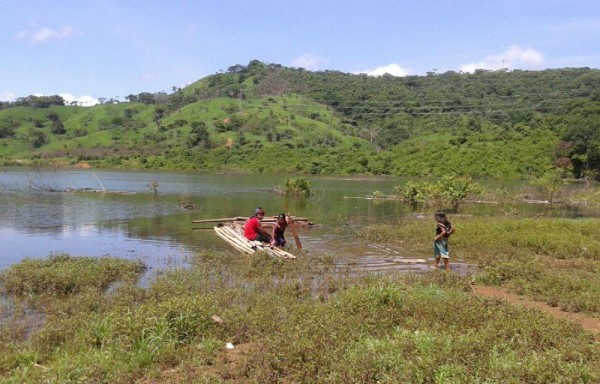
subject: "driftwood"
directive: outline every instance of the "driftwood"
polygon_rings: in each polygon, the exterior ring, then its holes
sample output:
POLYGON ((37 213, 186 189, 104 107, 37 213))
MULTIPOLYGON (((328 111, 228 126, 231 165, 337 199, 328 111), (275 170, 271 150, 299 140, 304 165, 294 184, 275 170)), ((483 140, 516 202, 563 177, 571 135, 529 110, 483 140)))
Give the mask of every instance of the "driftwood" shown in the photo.
POLYGON ((134 191, 128 191, 108 190, 102 189, 102 190, 90 188, 65 188, 62 192, 78 192, 76 193, 83 192, 97 193, 112 194, 120 194, 133 195, 137 193, 134 191))
MULTIPOLYGON (((245 222, 250 217, 242 217, 238 216, 236 217, 222 218, 208 219, 192 220, 192 223, 198 224, 199 223, 219 223, 236 222, 241 221, 245 222)), ((300 222, 298 226, 313 225, 313 224, 308 218, 300 217, 295 217, 291 216, 294 222, 300 222)), ((261 220, 261 223, 273 223, 277 221, 277 216, 271 217, 266 217, 261 220)))
POLYGON ((291 229, 296 245, 296 247, 300 250, 302 250, 302 245, 299 238, 296 228, 295 222, 292 216, 288 214, 287 216, 286 214, 286 221, 288 225, 291 229))
POLYGON ((237 217, 223 218, 209 219, 193 220, 192 223, 202 223, 221 222, 228 222, 246 220, 248 219, 245 217, 237 217))

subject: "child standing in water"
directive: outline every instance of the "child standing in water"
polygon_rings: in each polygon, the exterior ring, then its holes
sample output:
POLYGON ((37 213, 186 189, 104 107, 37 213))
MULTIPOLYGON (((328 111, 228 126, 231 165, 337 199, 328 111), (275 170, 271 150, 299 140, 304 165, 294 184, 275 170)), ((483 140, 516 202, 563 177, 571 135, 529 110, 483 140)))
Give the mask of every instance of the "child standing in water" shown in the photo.
POLYGON ((437 224, 436 227, 434 242, 434 246, 435 268, 437 269, 441 258, 443 260, 446 271, 450 271, 449 262, 449 258, 448 241, 449 237, 454 231, 454 229, 443 211, 437 211, 434 216, 437 224))

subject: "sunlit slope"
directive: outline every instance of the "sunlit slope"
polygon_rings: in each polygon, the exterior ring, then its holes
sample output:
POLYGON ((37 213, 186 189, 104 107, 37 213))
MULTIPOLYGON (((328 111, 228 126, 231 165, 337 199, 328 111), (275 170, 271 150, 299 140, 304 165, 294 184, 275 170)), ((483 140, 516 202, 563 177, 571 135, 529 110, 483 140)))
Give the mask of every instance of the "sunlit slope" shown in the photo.
POLYGON ((129 95, 126 102, 111 102, 87 108, 75 106, 25 107, 6 107, 0 104, 0 161, 5 164, 72 165, 83 162, 96 167, 216 170, 225 171, 272 172, 324 174, 378 174, 439 176, 450 173, 480 177, 525 178, 540 175, 550 167, 571 162, 579 169, 595 164, 597 151, 585 145, 593 142, 594 112, 600 99, 600 71, 586 68, 533 71, 477 71, 472 74, 451 72, 421 76, 394 77, 387 75, 376 77, 331 71, 313 71, 253 61, 246 65, 234 65, 225 72, 207 76, 168 94, 163 92, 129 95), (580 126, 589 133, 576 136, 580 126), (568 145, 579 145, 577 154, 568 145))

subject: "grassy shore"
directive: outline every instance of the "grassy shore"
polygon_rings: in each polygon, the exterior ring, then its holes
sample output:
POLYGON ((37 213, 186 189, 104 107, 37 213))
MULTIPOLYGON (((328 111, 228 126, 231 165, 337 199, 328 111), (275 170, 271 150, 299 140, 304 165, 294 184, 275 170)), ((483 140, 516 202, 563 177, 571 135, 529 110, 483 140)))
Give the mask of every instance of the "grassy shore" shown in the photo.
MULTIPOLYGON (((265 257, 247 257, 229 253, 203 252, 196 257, 191 268, 161 272, 146 288, 134 284, 144 268, 138 263, 108 258, 53 257, 43 260, 27 260, 1 273, 0 282, 6 299, 2 308, 0 336, 0 377, 2 382, 25 383, 191 383, 399 383, 498 383, 599 382, 600 350, 593 337, 571 322, 558 321, 534 311, 508 305, 503 301, 478 297, 470 290, 470 279, 445 273, 411 274, 353 277, 336 272, 330 257, 313 255, 290 262, 282 262, 265 257)), ((420 222, 400 228, 403 234, 419 234, 420 222)), ((470 244, 457 233, 453 241, 456 252, 470 244)), ((468 225, 485 227, 484 223, 459 220, 455 222, 461 231, 468 225)), ((489 262, 490 271, 479 278, 492 280, 493 263, 489 262)), ((509 256, 516 264, 522 256, 516 251, 509 256)), ((575 260, 580 256, 574 255, 557 261, 575 260)), ((504 277, 499 283, 513 281, 504 277)))
MULTIPOLYGON (((573 219, 494 217, 475 217, 458 215, 450 218, 457 231, 450 239, 451 261, 460 259, 479 264, 480 270, 474 279, 485 284, 499 286, 560 308, 566 311, 581 312, 600 318, 600 301, 595 294, 600 291, 600 243, 596 229, 600 224, 599 219, 573 219)), ((366 240, 395 244, 408 254, 420 257, 432 256, 433 219, 428 217, 423 219, 411 218, 399 225, 371 225, 359 231, 358 236, 366 240)))

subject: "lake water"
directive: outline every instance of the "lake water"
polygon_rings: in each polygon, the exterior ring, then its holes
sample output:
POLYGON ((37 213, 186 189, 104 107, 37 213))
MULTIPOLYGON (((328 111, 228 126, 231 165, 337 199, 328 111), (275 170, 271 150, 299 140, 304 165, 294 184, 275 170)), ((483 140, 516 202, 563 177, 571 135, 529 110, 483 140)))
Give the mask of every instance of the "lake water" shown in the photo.
MULTIPOLYGON (((251 215, 256 206, 262 206, 270 216, 283 211, 309 218, 316 225, 299 231, 305 254, 331 254, 342 263, 349 260, 365 269, 423 268, 394 262, 399 259, 412 257, 386 245, 361 243, 352 237, 352 229, 375 222, 399 223, 408 216, 422 214, 429 220, 432 212, 416 213, 397 201, 368 200, 364 198, 375 191, 391 193, 395 186, 404 183, 405 179, 386 177, 308 177, 315 195, 309 199, 292 199, 273 193, 272 189, 284 183, 286 175, 241 175, 182 172, 83 170, 41 170, 22 168, 0 168, 0 236, 2 243, 0 250, 0 270, 25 258, 43 258, 52 253, 67 253, 74 256, 110 256, 141 260, 152 269, 186 265, 190 255, 205 249, 226 250, 232 249, 211 230, 213 224, 192 224, 192 220, 251 215), (186 194, 196 206, 193 210, 180 209, 179 201, 186 194), (63 192, 71 188, 119 191, 125 193, 63 192)), ((522 208, 533 215, 542 213, 558 216, 583 216, 595 214, 568 207, 535 206, 524 204, 522 208)), ((466 208, 476 214, 488 214, 486 206, 466 208)))

